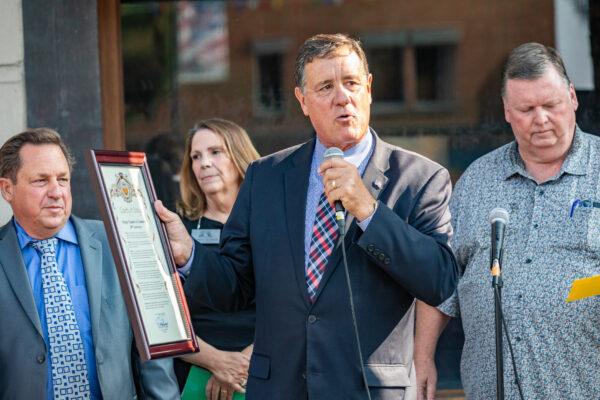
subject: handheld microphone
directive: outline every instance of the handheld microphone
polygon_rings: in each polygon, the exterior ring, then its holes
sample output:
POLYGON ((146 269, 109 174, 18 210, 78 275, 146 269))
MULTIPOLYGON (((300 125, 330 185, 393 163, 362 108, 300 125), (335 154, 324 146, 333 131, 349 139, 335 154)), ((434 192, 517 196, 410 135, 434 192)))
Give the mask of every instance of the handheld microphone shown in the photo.
MULTIPOLYGON (((340 230, 340 232, 344 232, 345 222, 345 210, 340 200, 336 200, 334 203, 335 211, 335 215, 336 221, 340 230)), ((332 158, 343 158, 344 154, 343 151, 336 147, 330 147, 325 151, 324 156, 324 161, 332 158)))
MULTIPOLYGON (((348 299, 351 311, 352 318, 352 322, 357 349, 357 353, 359 360, 361 373, 368 400, 371 400, 371 396, 364 368, 364 360, 361 348, 361 343, 359 334, 353 297, 352 287, 349 273, 346 252, 346 247, 344 246, 345 230, 345 210, 340 200, 334 201, 335 212, 335 216, 339 231, 338 243, 341 244, 343 262, 347 288, 348 288, 348 299)), ((336 147, 329 147, 324 154, 324 160, 335 158, 343 158, 344 154, 342 150, 336 147)))
POLYGON ((498 277, 500 274, 500 268, 503 252, 504 238, 506 226, 509 221, 509 214, 504 208, 494 208, 489 215, 489 219, 491 226, 491 245, 490 260, 492 276, 498 277))

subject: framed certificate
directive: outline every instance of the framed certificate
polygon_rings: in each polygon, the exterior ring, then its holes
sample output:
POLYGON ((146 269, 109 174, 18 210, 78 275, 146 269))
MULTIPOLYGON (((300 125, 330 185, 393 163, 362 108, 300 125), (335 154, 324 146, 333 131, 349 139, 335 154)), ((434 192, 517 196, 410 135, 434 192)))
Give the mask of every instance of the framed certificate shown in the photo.
POLYGON ((198 350, 187 305, 164 226, 154 211, 155 193, 144 152, 132 152, 90 150, 88 160, 106 230, 136 342, 137 349, 144 360, 190 353, 198 350))

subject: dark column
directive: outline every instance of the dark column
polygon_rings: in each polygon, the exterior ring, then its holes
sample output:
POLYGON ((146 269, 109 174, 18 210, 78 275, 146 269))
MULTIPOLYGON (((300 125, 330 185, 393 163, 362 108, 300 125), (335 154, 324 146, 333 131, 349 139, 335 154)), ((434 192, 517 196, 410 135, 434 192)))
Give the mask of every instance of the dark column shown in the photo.
POLYGON ((46 126, 57 130, 71 148, 76 159, 76 164, 72 175, 73 213, 85 218, 98 218, 99 214, 95 196, 90 181, 85 156, 90 148, 103 148, 101 93, 101 85, 99 61, 97 0, 25 0, 23 4, 24 57, 27 104, 27 126, 32 127, 46 126))

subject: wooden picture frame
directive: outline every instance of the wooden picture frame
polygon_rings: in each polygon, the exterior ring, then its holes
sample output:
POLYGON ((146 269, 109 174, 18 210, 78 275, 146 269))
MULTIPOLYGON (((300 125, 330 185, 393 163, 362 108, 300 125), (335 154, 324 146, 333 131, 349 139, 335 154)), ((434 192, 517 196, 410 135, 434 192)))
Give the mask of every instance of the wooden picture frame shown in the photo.
POLYGON ((198 351, 198 348, 182 286, 167 237, 165 226, 153 210, 156 197, 145 154, 141 152, 90 150, 88 163, 117 271, 139 354, 143 360, 180 355, 198 351))

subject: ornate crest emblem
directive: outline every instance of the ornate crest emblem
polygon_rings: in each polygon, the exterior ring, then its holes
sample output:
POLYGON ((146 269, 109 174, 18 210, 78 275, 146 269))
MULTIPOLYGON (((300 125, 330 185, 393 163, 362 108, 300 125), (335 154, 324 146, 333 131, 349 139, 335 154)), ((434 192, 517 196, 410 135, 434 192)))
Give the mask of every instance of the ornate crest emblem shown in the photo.
POLYGON ((130 203, 135 195, 135 189, 131 183, 123 173, 120 172, 116 174, 117 181, 111 186, 111 197, 122 197, 124 201, 130 203))

